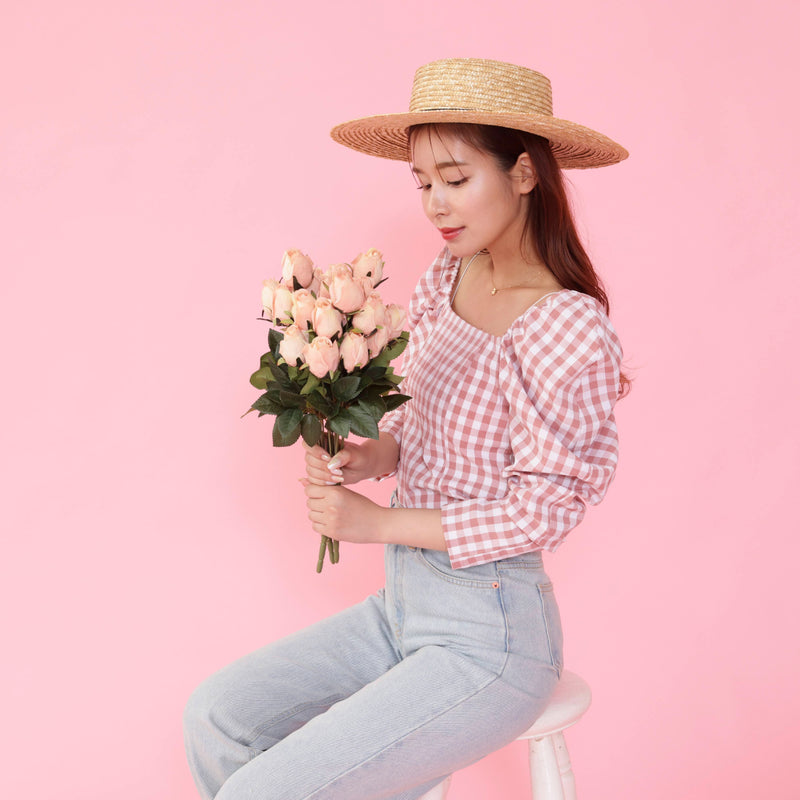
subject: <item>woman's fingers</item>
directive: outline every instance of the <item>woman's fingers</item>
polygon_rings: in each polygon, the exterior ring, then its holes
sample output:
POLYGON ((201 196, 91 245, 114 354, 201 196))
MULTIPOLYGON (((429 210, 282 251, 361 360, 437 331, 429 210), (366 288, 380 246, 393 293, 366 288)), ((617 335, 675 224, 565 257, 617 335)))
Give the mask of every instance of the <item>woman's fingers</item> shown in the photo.
POLYGON ((333 485, 341 482, 342 478, 341 468, 329 469, 332 458, 319 446, 310 447, 306 446, 306 457, 305 455, 307 477, 313 482, 323 485, 333 485))

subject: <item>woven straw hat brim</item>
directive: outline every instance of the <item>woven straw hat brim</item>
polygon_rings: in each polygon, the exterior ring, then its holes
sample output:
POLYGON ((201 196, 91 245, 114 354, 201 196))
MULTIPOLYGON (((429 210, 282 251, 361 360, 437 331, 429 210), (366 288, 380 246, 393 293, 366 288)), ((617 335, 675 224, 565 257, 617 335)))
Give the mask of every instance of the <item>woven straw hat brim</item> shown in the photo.
POLYGON ((548 139, 559 167, 576 169, 600 167, 620 162, 629 156, 626 149, 603 134, 581 125, 547 115, 503 113, 438 109, 434 111, 422 111, 372 116, 345 122, 332 129, 331 136, 337 142, 360 152, 383 158, 405 161, 409 160, 408 129, 414 125, 432 123, 467 123, 491 125, 525 131, 548 139))

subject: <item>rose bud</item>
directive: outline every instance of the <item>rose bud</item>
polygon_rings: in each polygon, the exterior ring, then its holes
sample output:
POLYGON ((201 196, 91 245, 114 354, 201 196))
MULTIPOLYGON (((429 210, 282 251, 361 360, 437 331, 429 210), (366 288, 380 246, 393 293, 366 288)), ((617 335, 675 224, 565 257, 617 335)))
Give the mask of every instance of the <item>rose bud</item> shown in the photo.
POLYGON ((367 298, 373 291, 373 287, 369 277, 363 277, 359 278, 354 278, 360 284, 362 289, 364 293, 364 297, 367 298))
POLYGON ((315 302, 315 306, 313 314, 312 323, 313 329, 318 336, 331 338, 341 333, 342 329, 342 315, 333 305, 332 301, 327 298, 318 298, 315 302))
POLYGON ((373 288, 382 278, 384 262, 382 258, 382 254, 375 248, 371 248, 367 252, 356 257, 352 264, 353 273, 356 278, 364 277, 368 277, 373 288))
POLYGON ((360 281, 355 280, 352 275, 352 271, 348 264, 340 264, 331 267, 328 276, 328 289, 334 305, 342 312, 349 313, 356 311, 361 307, 365 299, 365 293, 360 281))
POLYGON ((290 288, 280 283, 275 290, 273 301, 273 321, 280 324, 285 325, 291 324, 292 320, 293 297, 293 293, 290 288))
POLYGON ((353 371, 356 367, 363 367, 369 359, 369 351, 367 342, 364 336, 353 331, 348 331, 343 338, 340 347, 340 353, 343 363, 345 371, 349 373, 353 371))
POLYGON ((301 363, 304 360, 303 355, 304 348, 308 343, 308 334, 302 329, 294 324, 285 329, 284 336, 279 345, 279 352, 288 364, 297 365, 298 359, 301 363))
POLYGON ((376 328, 376 331, 366 338, 369 350, 369 355, 371 359, 376 357, 386 346, 389 340, 388 335, 389 332, 387 326, 376 328))
POLYGON ((315 266, 313 274, 312 280, 308 288, 316 297, 328 297, 327 290, 323 285, 323 273, 321 269, 315 266))
POLYGON ((306 288, 310 285, 313 277, 313 262, 309 257, 298 250, 293 249, 285 252, 282 259, 282 274, 283 280, 289 287, 294 288, 293 278, 296 278, 301 287, 306 288))
POLYGON ((292 316, 295 324, 303 331, 307 330, 308 323, 312 322, 315 308, 315 299, 309 289, 298 289, 293 294, 293 299, 292 316))
POLYGON ((279 285, 278 281, 273 279, 267 279, 263 281, 262 296, 262 303, 264 315, 272 321, 273 318, 274 294, 279 285))
POLYGON ((338 346, 327 337, 318 336, 305 346, 303 350, 303 355, 311 373, 318 378, 322 378, 336 370, 338 366, 340 357, 338 346))
POLYGON ((397 338, 403 331, 405 327, 407 318, 406 311, 402 306, 395 304, 390 304, 386 307, 387 317, 387 326, 389 330, 389 335, 388 337, 390 341, 397 338))
POLYGON ((353 316, 351 322, 353 329, 365 335, 369 335, 378 327, 386 324, 386 309, 377 292, 371 292, 361 309, 353 316))

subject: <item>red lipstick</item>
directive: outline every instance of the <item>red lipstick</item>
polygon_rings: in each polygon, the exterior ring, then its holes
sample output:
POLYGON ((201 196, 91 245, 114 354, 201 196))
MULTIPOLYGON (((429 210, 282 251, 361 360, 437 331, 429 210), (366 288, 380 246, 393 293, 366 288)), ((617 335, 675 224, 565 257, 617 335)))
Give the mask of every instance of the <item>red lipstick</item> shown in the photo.
POLYGON ((450 241, 460 234, 460 232, 464 230, 463 226, 458 228, 440 228, 438 229, 442 236, 446 241, 450 241))

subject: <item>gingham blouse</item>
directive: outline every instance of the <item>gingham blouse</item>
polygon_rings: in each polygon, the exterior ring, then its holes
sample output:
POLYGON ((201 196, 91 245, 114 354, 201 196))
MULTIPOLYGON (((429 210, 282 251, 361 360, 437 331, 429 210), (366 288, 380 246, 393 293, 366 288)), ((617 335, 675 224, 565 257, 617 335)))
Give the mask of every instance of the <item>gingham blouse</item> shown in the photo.
POLYGON ((451 295, 461 261, 445 248, 419 281, 408 308, 412 334, 403 369, 406 377, 400 389, 413 399, 384 417, 380 426, 401 444, 397 473, 397 500, 402 507, 439 509, 452 568, 461 568, 540 549, 555 550, 568 532, 582 520, 586 505, 599 503, 611 482, 617 461, 617 434, 612 410, 618 396, 621 350, 617 336, 601 306, 590 296, 569 289, 550 294, 518 316, 503 336, 495 336, 470 325, 451 308, 451 295))

